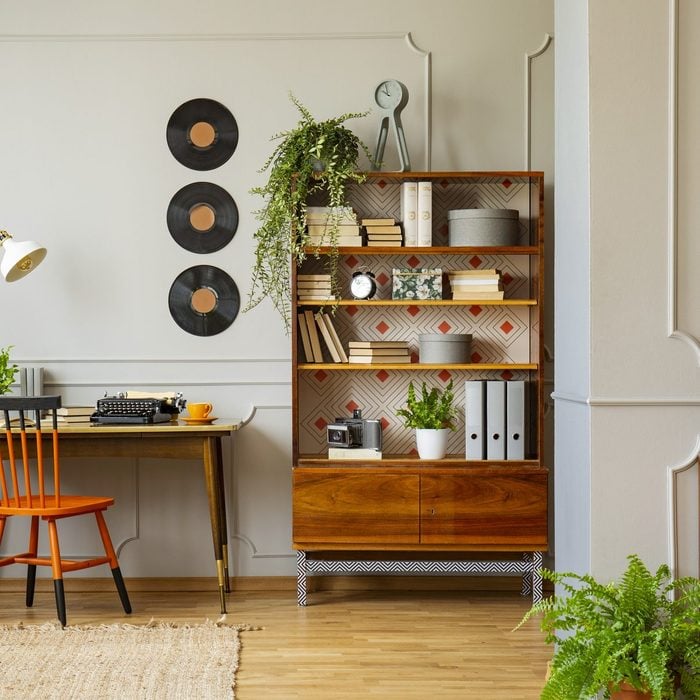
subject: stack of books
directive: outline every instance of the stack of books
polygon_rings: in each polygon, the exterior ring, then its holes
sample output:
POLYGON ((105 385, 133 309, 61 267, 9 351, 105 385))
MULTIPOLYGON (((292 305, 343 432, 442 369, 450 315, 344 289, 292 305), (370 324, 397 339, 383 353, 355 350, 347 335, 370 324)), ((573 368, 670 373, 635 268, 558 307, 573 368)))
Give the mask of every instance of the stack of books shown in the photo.
POLYGON ((385 364, 410 363, 409 347, 407 341, 349 341, 349 362, 363 364, 385 364))
POLYGON ((400 198, 401 213, 404 229, 406 247, 432 247, 432 181, 420 181, 418 182, 405 182, 401 183, 400 198))
POLYGON ((308 239, 310 244, 317 247, 333 245, 340 246, 362 246, 362 239, 360 227, 357 221, 357 217, 353 209, 349 207, 320 207, 308 206, 306 212, 306 216, 308 239))
POLYGON ((495 269, 481 269, 479 270, 456 270, 448 273, 452 292, 452 298, 458 300, 502 300, 504 296, 501 277, 501 273, 495 269))
POLYGON ((324 352, 322 346, 322 340, 329 355, 334 363, 347 363, 348 359, 337 332, 329 315, 322 312, 314 313, 311 309, 298 314, 298 321, 299 333, 306 362, 311 363, 324 363, 324 352))
POLYGON ((402 231, 401 226, 397 224, 394 218, 369 218, 362 219, 361 223, 364 228, 367 240, 367 246, 373 247, 386 246, 395 246, 400 247, 402 244, 402 231))
POLYGON ((331 276, 328 274, 299 274, 297 277, 297 297, 299 302, 304 303, 321 303, 337 300, 336 296, 332 294, 331 283, 331 276))
POLYGON ((86 424, 90 422, 90 417, 96 411, 95 406, 63 406, 57 409, 57 420, 59 425, 72 424, 86 424))

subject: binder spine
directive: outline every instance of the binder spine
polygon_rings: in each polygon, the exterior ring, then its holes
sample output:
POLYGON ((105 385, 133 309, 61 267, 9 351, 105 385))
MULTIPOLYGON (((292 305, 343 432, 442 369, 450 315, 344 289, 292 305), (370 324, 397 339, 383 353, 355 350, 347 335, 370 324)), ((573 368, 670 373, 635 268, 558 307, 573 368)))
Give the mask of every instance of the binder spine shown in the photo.
POLYGON ((506 421, 507 425, 506 446, 506 459, 511 460, 523 460, 525 456, 525 381, 507 381, 506 386, 506 421))
POLYGON ((485 420, 485 405, 484 382, 477 380, 467 380, 465 384, 466 441, 466 460, 485 460, 485 434, 484 430, 485 420))
POLYGON ((487 460, 505 460, 505 388, 506 381, 486 381, 486 428, 487 432, 486 447, 487 460))

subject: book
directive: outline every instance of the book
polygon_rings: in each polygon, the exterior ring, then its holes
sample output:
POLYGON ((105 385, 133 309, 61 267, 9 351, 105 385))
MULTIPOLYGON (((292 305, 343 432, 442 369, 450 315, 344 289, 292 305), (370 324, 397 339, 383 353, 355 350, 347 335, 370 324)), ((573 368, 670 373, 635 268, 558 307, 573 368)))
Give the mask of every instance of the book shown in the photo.
POLYGON ((382 451, 369 448, 346 448, 328 447, 328 458, 335 460, 382 460, 382 451))
POLYGON ((367 247, 382 247, 386 246, 401 247, 403 242, 399 239, 395 240, 369 240, 367 243, 367 247))
POLYGON ((327 225, 323 224, 309 224, 307 227, 308 236, 315 236, 320 235, 322 236, 334 234, 338 236, 353 235, 359 235, 361 230, 359 224, 339 224, 336 226, 331 224, 327 225))
POLYGON ((349 357, 349 363, 370 364, 383 364, 406 363, 411 363, 411 357, 406 354, 371 356, 356 355, 351 353, 349 357))
MULTIPOLYGON (((90 416, 92 413, 92 411, 90 415, 84 415, 62 416, 57 416, 57 424, 63 424, 86 423, 90 423, 90 416)), ((44 425, 45 421, 42 421, 42 425, 44 425)))
POLYGON ((490 281, 484 284, 457 284, 451 283, 452 291, 465 294, 475 292, 498 291, 502 291, 502 285, 498 282, 490 282, 490 281))
POLYGON ((331 276, 328 274, 300 274, 296 277, 298 282, 303 281, 331 281, 331 276))
POLYGON ((336 330, 329 315, 324 313, 323 318, 325 322, 332 340, 340 357, 342 363, 347 363, 349 361, 336 330))
POLYGON ((417 245, 420 247, 428 247, 432 246, 432 181, 419 181, 417 188, 417 245))
POLYGON ((406 246, 416 246, 418 241, 418 227, 417 217, 418 195, 418 186, 416 182, 404 182, 401 184, 400 197, 401 215, 402 219, 406 246))
POLYGON ((57 416, 88 416, 92 414, 95 410, 95 405, 91 406, 63 406, 57 409, 57 416))
POLYGON ((452 300, 504 300, 504 291, 477 291, 471 292, 454 292, 452 296, 452 300))
POLYGON ((360 221, 363 226, 393 226, 396 222, 394 218, 365 218, 360 221))
POLYGON ((355 211, 350 206, 342 207, 314 206, 306 206, 306 221, 335 221, 339 223, 343 222, 352 223, 357 223, 357 217, 355 211))
POLYGON ((373 356, 386 355, 408 354, 408 347, 403 348, 351 348, 350 353, 352 356, 365 355, 373 356))
POLYGON ((382 341, 378 340, 362 341, 355 340, 349 342, 349 348, 408 348, 409 344, 408 341, 382 341))
POLYGON ((308 282, 302 281, 297 284, 297 290, 330 290, 332 286, 330 281, 328 282, 323 281, 313 282, 308 282))
POLYGON ((320 312, 314 315, 319 330, 334 363, 340 363, 341 359, 336 347, 331 337, 327 326, 324 320, 324 315, 320 312))
POLYGON ((450 278, 450 284, 455 287, 464 288, 470 288, 481 289, 486 288, 492 285, 500 285, 501 281, 499 277, 476 277, 472 278, 450 278))
POLYGON ((362 246, 362 237, 358 235, 356 236, 338 236, 333 242, 328 238, 309 238, 308 245, 316 247, 327 247, 332 245, 332 243, 337 247, 357 247, 362 246))
POLYGON ((395 225, 390 226, 366 226, 365 229, 366 233, 371 234, 385 234, 396 233, 401 234, 402 231, 401 226, 395 225))
POLYGON ((456 270, 448 271, 448 276, 457 278, 466 277, 479 277, 486 276, 491 277, 500 275, 499 269, 475 269, 473 270, 456 270))
POLYGON ((314 362, 323 363, 323 356, 317 330, 316 329, 316 324, 313 311, 307 309, 304 313, 310 340, 314 362))
POLYGON ((298 320, 299 334, 301 338, 306 362, 310 363, 314 362, 313 352, 311 346, 308 330, 305 317, 303 313, 297 314, 298 320))

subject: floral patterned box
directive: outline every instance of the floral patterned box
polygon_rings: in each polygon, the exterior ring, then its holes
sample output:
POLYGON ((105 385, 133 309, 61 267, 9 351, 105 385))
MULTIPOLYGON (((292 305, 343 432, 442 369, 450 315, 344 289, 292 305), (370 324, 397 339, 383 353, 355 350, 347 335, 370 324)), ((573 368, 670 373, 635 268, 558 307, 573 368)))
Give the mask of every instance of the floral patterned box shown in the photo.
POLYGON ((418 300, 429 299, 442 299, 442 268, 399 269, 393 268, 392 273, 393 280, 392 289, 392 299, 414 299, 418 300))

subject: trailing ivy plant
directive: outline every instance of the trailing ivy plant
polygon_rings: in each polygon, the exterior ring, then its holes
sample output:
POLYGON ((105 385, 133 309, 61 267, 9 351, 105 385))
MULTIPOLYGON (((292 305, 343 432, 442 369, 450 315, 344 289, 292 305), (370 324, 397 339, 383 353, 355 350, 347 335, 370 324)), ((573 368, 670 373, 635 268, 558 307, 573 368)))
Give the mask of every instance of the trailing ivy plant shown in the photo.
MULTIPOLYGON (((309 239, 306 229, 306 208, 309 197, 316 193, 325 193, 328 207, 346 207, 346 183, 363 181, 366 175, 357 170, 360 148, 370 160, 371 155, 366 145, 343 124, 350 119, 364 117, 367 113, 345 113, 335 118, 317 121, 305 106, 290 93, 290 98, 302 117, 294 129, 274 135, 271 139, 280 141, 259 172, 269 172, 266 185, 251 189, 251 193, 264 197, 264 206, 255 213, 260 225, 254 236, 256 245, 251 288, 245 311, 250 310, 268 296, 283 319, 288 333, 290 326, 291 294, 290 264, 300 265, 306 257, 309 239)), ((327 260, 328 272, 331 276, 333 291, 337 292, 336 276, 338 261, 337 244, 338 220, 329 222, 330 255, 327 260)))
POLYGON ((8 393, 18 370, 17 364, 10 364, 10 351, 13 346, 7 346, 7 347, 0 349, 0 395, 8 393))
POLYGON ((454 403, 453 383, 452 379, 442 392, 437 386, 429 390, 423 381, 420 398, 416 396, 416 391, 411 380, 408 387, 406 407, 397 410, 396 415, 403 418, 405 427, 420 429, 438 429, 447 428, 454 429, 452 422, 456 414, 454 403))
POLYGON ((630 555, 628 567, 618 583, 601 584, 589 575, 542 570, 543 577, 561 586, 564 592, 534 605, 526 614, 518 627, 535 614, 542 613, 541 629, 546 632, 546 643, 557 644, 550 675, 541 694, 542 700, 562 700, 595 698, 601 690, 606 699, 625 682, 637 690, 649 693, 653 700, 676 698, 674 684, 679 682, 685 698, 700 698, 700 580, 692 577, 671 580, 669 567, 663 564, 653 575, 636 555, 630 555))

